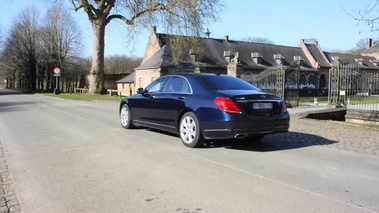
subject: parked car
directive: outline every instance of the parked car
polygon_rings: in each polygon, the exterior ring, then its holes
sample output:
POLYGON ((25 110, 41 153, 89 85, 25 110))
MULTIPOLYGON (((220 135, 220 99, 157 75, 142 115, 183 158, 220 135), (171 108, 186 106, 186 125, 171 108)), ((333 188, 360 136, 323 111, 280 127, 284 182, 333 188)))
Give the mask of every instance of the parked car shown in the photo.
POLYGON ((289 114, 285 104, 280 96, 265 93, 247 82, 235 77, 217 74, 193 73, 189 74, 174 74, 162 76, 154 81, 144 89, 138 87, 137 94, 124 98, 120 104, 120 119, 122 127, 131 129, 137 126, 148 127, 174 133, 179 134, 183 144, 189 147, 202 147, 207 140, 238 138, 244 138, 248 140, 259 140, 266 134, 287 132, 289 128, 289 114))

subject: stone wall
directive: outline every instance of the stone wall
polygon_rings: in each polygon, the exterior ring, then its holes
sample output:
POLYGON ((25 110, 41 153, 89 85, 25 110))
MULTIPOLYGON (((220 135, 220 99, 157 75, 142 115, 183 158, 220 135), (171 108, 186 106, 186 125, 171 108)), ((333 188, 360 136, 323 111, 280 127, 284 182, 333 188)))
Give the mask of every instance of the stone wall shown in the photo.
POLYGON ((379 111, 369 110, 358 110, 348 109, 346 114, 345 116, 345 120, 348 122, 360 123, 371 124, 379 125, 379 111))
POLYGON ((329 108, 324 110, 310 111, 302 113, 298 113, 300 114, 298 116, 301 118, 308 118, 324 120, 329 120, 344 121, 345 119, 346 111, 348 111, 344 108, 329 108))

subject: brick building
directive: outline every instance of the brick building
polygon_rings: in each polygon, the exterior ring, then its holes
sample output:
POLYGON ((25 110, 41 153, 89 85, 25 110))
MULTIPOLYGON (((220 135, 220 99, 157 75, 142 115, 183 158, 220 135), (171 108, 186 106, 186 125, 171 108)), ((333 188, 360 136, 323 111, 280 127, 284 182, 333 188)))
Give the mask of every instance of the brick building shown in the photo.
POLYGON ((282 82, 285 89, 295 89, 299 90, 301 95, 327 95, 329 78, 329 70, 333 67, 333 62, 342 60, 357 67, 379 70, 379 65, 378 60, 375 56, 379 58, 379 54, 374 53, 363 55, 357 55, 323 52, 317 42, 313 44, 307 44, 302 39, 297 47, 268 44, 231 40, 227 35, 223 39, 207 38, 209 37, 198 38, 202 47, 202 52, 198 53, 190 48, 184 48, 179 62, 175 63, 172 55, 171 46, 171 35, 157 33, 153 26, 149 39, 143 60, 141 65, 136 68, 133 74, 129 78, 128 82, 118 81, 118 89, 127 88, 125 93, 129 93, 129 89, 132 88, 134 93, 136 88, 145 87, 156 78, 171 73, 195 72, 210 73, 217 73, 231 75, 241 78, 251 83, 264 90, 276 90, 282 82), (277 76, 278 71, 282 71, 286 75, 282 80, 277 76), (134 81, 130 79, 132 77, 134 81))

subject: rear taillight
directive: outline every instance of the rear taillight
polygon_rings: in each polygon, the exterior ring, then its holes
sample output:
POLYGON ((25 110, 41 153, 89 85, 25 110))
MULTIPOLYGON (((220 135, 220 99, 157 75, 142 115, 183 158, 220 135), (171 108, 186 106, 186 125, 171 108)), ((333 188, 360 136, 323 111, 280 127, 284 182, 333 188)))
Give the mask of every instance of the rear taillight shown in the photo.
POLYGON ((231 100, 227 98, 223 97, 218 97, 213 100, 216 105, 222 110, 226 112, 231 113, 242 114, 242 112, 238 106, 231 100))
POLYGON ((288 111, 287 110, 286 103, 283 101, 282 104, 282 112, 288 111))

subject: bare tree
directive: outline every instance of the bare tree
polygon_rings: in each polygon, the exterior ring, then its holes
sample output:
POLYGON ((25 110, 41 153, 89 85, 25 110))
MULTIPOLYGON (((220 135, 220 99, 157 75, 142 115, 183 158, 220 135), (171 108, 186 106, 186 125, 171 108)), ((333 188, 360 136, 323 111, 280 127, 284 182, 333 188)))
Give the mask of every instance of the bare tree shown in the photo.
POLYGON ((75 67, 80 65, 77 55, 78 55, 81 47, 79 29, 70 14, 61 7, 55 7, 47 10, 44 23, 40 23, 39 12, 36 8, 30 7, 20 13, 14 21, 10 31, 9 35, 4 43, 4 49, 0 57, 2 69, 9 80, 9 86, 12 87, 35 90, 38 89, 50 89, 53 67, 59 67, 64 69, 64 75, 67 77, 80 75, 75 67))
MULTIPOLYGON (((39 42, 40 46, 39 57, 41 72, 46 71, 40 76, 43 78, 47 77, 47 88, 49 88, 49 83, 52 76, 52 71, 54 67, 58 67, 62 69, 62 75, 68 76, 75 75, 75 70, 72 65, 72 61, 75 61, 82 47, 80 30, 77 24, 68 11, 63 8, 55 6, 47 10, 45 18, 44 17, 45 22, 43 26, 40 30, 39 42)), ((44 82, 44 80, 39 82, 44 82)))
MULTIPOLYGON (((89 83, 89 90, 91 94, 97 91, 101 92, 105 91, 103 78, 104 70, 104 43, 105 27, 113 20, 120 20, 128 25, 133 25, 135 29, 148 28, 154 25, 163 25, 168 33, 191 35, 199 35, 203 30, 203 25, 209 20, 216 20, 216 13, 220 6, 219 0, 142 0, 135 1, 125 0, 68 0, 73 6, 76 11, 83 9, 87 15, 93 30, 93 50, 91 71, 88 77, 89 83)), ((129 32, 137 32, 133 30, 129 32)))
POLYGON ((2 51, 3 47, 3 41, 4 43, 3 39, 3 35, 1 25, 0 26, 0 51, 2 51))
POLYGON ((2 57, 6 66, 10 68, 9 71, 14 72, 10 75, 14 76, 15 86, 20 88, 36 90, 36 61, 37 63, 36 54, 36 33, 39 25, 38 20, 38 12, 35 8, 31 7, 20 13, 20 14, 13 24, 11 30, 10 35, 7 39, 2 57))
POLYGON ((134 68, 135 68, 141 64, 142 58, 133 58, 125 56, 121 56, 117 55, 116 56, 112 56, 105 58, 105 73, 108 74, 128 74, 133 72, 134 68))
POLYGON ((356 11, 347 10, 346 8, 343 8, 348 15, 349 15, 357 21, 366 23, 370 28, 372 31, 376 31, 379 30, 377 26, 378 26, 379 22, 379 16, 378 12, 379 8, 379 0, 375 0, 375 1, 370 2, 364 9, 356 11))
MULTIPOLYGON (((346 51, 343 52, 356 55, 361 55, 363 51, 367 49, 368 47, 368 43, 367 45, 368 39, 369 38, 365 38, 361 39, 357 42, 355 47, 346 51)), ((374 43, 377 41, 374 41, 376 40, 372 41, 374 43)))
POLYGON ((44 42, 44 49, 50 58, 54 60, 55 66, 62 67, 65 59, 71 57, 75 57, 79 54, 82 47, 80 30, 77 24, 67 10, 61 7, 53 7, 48 10, 45 19, 44 17, 45 22, 44 25, 45 31, 41 34, 44 42))
POLYGON ((274 44, 274 42, 267 38, 261 37, 248 37, 244 38, 241 40, 245 41, 257 43, 268 44, 274 44))

